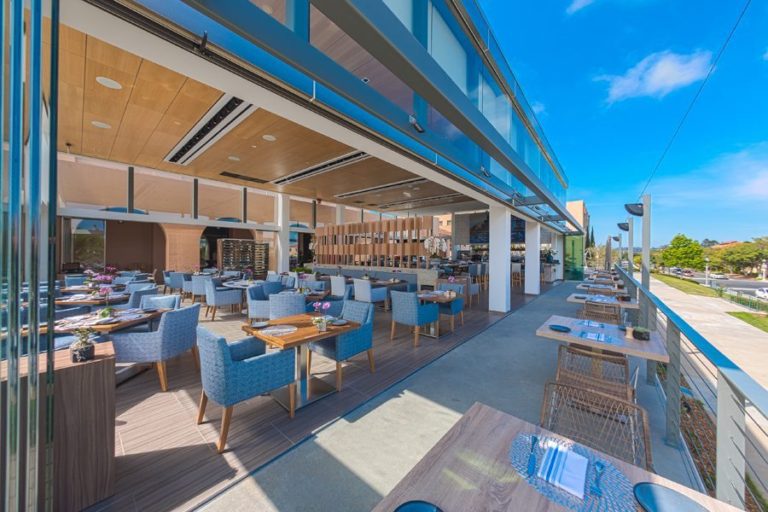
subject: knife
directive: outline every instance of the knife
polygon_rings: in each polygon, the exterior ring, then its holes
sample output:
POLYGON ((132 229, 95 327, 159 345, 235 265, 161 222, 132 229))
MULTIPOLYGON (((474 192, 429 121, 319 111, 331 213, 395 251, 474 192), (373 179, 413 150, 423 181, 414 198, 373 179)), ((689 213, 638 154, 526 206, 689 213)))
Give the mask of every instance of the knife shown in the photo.
POLYGON ((527 472, 529 476, 533 476, 535 474, 536 466, 536 462, 535 449, 538 442, 538 436, 531 436, 531 448, 528 460, 528 465, 527 472))

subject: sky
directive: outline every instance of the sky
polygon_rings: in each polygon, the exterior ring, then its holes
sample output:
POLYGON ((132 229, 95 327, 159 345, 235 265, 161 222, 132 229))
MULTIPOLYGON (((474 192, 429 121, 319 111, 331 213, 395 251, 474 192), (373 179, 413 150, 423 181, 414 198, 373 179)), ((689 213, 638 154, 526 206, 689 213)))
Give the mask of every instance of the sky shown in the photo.
MULTIPOLYGON (((511 68, 518 79, 570 181, 568 200, 584 199, 591 214, 597 243, 618 232, 617 223, 626 219, 623 203, 636 201, 657 162, 744 6, 744 0, 479 0, 511 68)), ((686 122, 648 188, 652 198, 652 244, 663 245, 679 232, 697 239, 746 240, 768 234, 768 24, 768 1, 753 0, 686 122)))

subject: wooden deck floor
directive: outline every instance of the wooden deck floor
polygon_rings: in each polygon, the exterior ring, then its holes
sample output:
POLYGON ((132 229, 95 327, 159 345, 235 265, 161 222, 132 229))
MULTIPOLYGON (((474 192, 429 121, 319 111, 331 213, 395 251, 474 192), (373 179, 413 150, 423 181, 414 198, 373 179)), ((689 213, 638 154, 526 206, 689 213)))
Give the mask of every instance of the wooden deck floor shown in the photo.
MULTIPOLYGON (((465 325, 448 335, 448 320, 442 321, 440 340, 422 337, 420 347, 412 348, 412 336, 403 325, 394 341, 389 340, 389 313, 376 310, 374 340, 376 374, 369 373, 365 353, 344 365, 344 390, 297 411, 296 417, 290 420, 286 411, 269 396, 257 397, 235 406, 226 453, 217 455, 214 445, 220 429, 221 407, 209 402, 205 423, 199 426, 195 422, 201 383, 190 355, 185 355, 168 364, 169 392, 160 392, 156 372, 146 371, 117 387, 116 434, 117 475, 116 491, 113 497, 94 506, 90 510, 152 511, 189 509, 215 494, 231 483, 271 460, 312 434, 317 429, 343 415, 462 343, 502 318, 500 314, 487 312, 487 299, 484 293, 480 303, 465 311, 465 325)), ((224 314, 214 322, 201 320, 201 324, 231 340, 244 337, 240 328, 245 317, 238 314, 224 314)), ((320 356, 313 357, 313 373, 333 385, 335 364, 320 356)), ((513 310, 530 300, 517 287, 513 292, 513 310)))

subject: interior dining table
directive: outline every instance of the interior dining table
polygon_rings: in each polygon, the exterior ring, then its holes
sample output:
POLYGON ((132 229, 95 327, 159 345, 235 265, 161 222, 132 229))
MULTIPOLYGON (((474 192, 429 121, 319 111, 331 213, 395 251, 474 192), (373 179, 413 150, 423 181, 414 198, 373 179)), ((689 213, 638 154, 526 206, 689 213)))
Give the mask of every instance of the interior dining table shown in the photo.
MULTIPOLYGON (((373 510, 377 512, 392 512, 405 503, 420 501, 433 505, 444 511, 504 510, 534 512, 558 512, 572 510, 599 510, 634 511, 640 510, 634 489, 651 490, 654 495, 673 494, 679 499, 700 506, 694 510, 717 512, 737 512, 737 508, 653 473, 593 449, 578 445, 569 439, 513 416, 480 403, 474 403, 459 420, 383 499, 373 510), (547 460, 547 450, 554 447, 563 448, 586 459, 580 486, 575 486, 582 494, 582 499, 538 475, 547 460)), ((418 510, 435 510, 426 507, 418 510)))
POLYGON ((639 309, 639 304, 637 300, 628 296, 624 296, 629 300, 620 300, 616 295, 588 294, 572 293, 566 300, 567 302, 574 303, 583 304, 588 301, 603 303, 604 304, 617 305, 622 309, 639 309))

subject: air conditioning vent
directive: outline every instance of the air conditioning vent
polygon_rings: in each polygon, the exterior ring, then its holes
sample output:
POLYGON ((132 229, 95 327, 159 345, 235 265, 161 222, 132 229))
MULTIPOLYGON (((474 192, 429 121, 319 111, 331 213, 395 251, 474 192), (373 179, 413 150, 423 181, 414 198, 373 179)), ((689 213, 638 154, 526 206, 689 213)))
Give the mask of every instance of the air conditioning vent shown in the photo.
POLYGON ((294 173, 289 175, 272 181, 271 183, 275 185, 289 185, 298 181, 313 177, 338 169, 342 167, 368 159, 371 156, 363 152, 354 152, 294 173))
POLYGON ((334 195, 337 199, 345 199, 361 195, 371 194, 372 193, 378 193, 395 189, 410 187, 428 182, 428 180, 424 178, 414 178, 400 181, 353 191, 343 193, 334 195))
POLYGON ((380 205, 378 209, 389 209, 398 207, 410 209, 436 202, 450 200, 461 197, 463 195, 459 193, 451 193, 442 195, 412 200, 409 199, 380 205))
POLYGON ((240 174, 227 171, 223 171, 225 172, 220 172, 220 176, 237 179, 256 183, 263 184, 268 182, 262 179, 257 178, 240 174))
POLYGON ((253 105, 231 95, 225 94, 218 100, 198 122, 165 157, 165 161, 186 166, 203 153, 222 137, 246 119, 256 109, 253 105))

